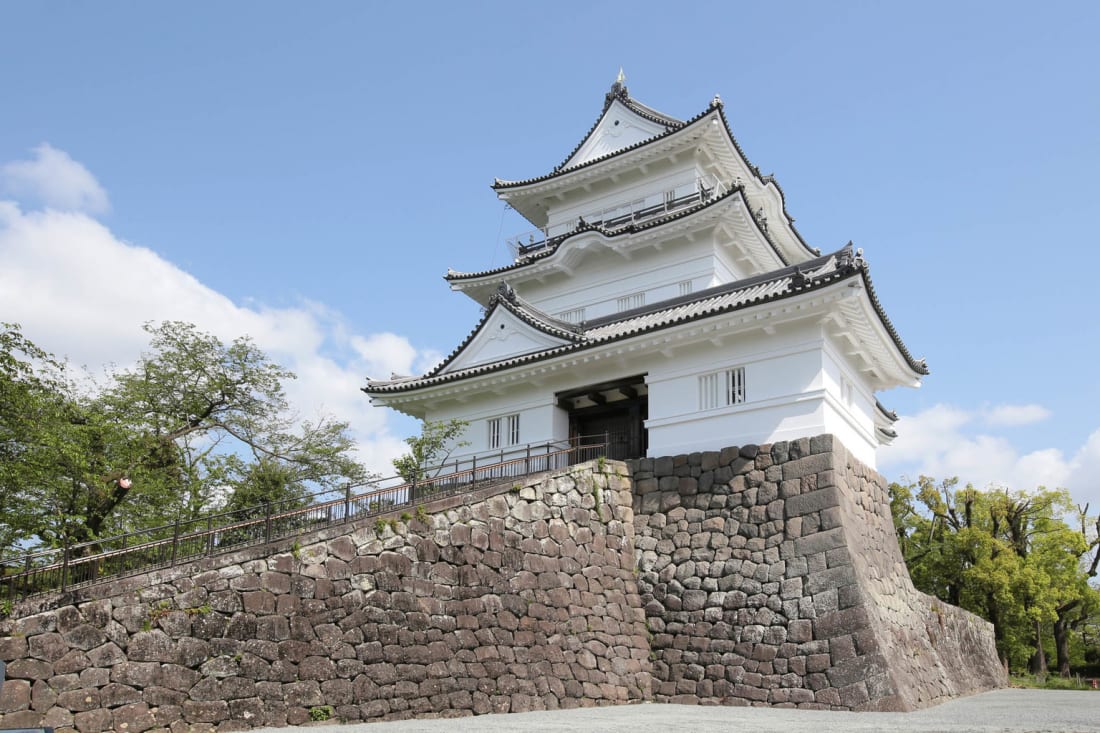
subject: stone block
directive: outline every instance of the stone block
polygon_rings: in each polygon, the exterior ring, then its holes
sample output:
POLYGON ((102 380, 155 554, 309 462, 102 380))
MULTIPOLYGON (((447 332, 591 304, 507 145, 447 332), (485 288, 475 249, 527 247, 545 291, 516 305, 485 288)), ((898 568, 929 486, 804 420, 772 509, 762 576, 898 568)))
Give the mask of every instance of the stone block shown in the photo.
POLYGON ((831 507, 839 506, 840 496, 835 488, 830 487, 788 498, 785 502, 785 512, 787 518, 803 516, 823 511, 831 507))

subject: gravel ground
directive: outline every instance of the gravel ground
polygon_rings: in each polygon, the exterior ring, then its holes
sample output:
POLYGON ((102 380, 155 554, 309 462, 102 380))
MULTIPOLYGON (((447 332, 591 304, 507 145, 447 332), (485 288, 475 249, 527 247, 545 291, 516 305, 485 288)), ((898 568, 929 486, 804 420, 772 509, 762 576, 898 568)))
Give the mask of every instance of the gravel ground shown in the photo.
MULTIPOLYGON (((852 713, 771 708, 715 707, 651 704, 483 716, 449 719, 395 721, 344 725, 310 725, 309 733, 546 733, 564 731, 592 731, 622 733, 677 730, 698 733, 745 730, 755 733, 873 733, 888 732, 943 733, 1100 733, 1100 693, 1038 690, 1005 689, 960 699, 913 713, 852 713)), ((260 733, 294 733, 302 728, 268 729, 260 733)))

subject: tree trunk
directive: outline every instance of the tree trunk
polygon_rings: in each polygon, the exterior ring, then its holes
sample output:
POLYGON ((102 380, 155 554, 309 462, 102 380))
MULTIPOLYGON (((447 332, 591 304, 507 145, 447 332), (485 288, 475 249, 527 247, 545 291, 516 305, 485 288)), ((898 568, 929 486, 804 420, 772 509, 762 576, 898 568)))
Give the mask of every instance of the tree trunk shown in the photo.
POLYGON ((1068 622, 1060 616, 1053 624, 1053 632, 1056 648, 1058 672, 1061 677, 1066 678, 1071 676, 1069 657, 1069 642, 1070 626, 1068 622))
POLYGON ((1039 621, 1035 621, 1034 626, 1034 633, 1033 637, 1034 651, 1029 660, 1029 664, 1028 668, 1030 673, 1035 675, 1044 674, 1048 671, 1045 653, 1042 646, 1041 625, 1039 621))

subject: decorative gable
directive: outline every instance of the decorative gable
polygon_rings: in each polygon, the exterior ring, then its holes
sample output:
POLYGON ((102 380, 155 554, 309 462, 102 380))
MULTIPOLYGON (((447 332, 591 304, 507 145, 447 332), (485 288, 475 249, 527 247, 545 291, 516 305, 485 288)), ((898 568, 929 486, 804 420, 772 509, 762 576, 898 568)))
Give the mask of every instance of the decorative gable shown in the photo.
POLYGON ((608 107, 593 130, 573 154, 563 165, 563 169, 583 164, 644 141, 666 132, 668 128, 661 123, 641 116, 621 101, 616 98, 608 107))
POLYGON ((445 374, 538 352, 570 344, 571 340, 548 333, 527 322, 510 309, 497 302, 493 305, 483 321, 468 341, 438 373, 445 374))

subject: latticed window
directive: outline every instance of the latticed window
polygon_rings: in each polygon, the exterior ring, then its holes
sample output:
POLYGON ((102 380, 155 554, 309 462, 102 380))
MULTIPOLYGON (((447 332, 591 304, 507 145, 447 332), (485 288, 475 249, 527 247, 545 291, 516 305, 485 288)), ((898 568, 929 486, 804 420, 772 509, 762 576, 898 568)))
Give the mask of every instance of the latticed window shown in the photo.
POLYGON ((713 409, 743 403, 745 399, 745 367, 738 367, 699 376, 699 405, 702 410, 713 409))
POLYGON ((501 418, 496 418, 488 419, 488 448, 499 448, 501 445, 501 418))
POLYGON ((487 421, 488 429, 488 448, 495 449, 507 445, 517 445, 520 441, 520 414, 515 414, 502 417, 491 418, 487 421))
POLYGON ((520 414, 508 415, 506 419, 507 425, 507 437, 509 445, 517 445, 520 441, 520 414))
POLYGON ((693 291, 693 282, 689 280, 678 282, 679 294, 680 296, 691 294, 693 291))

